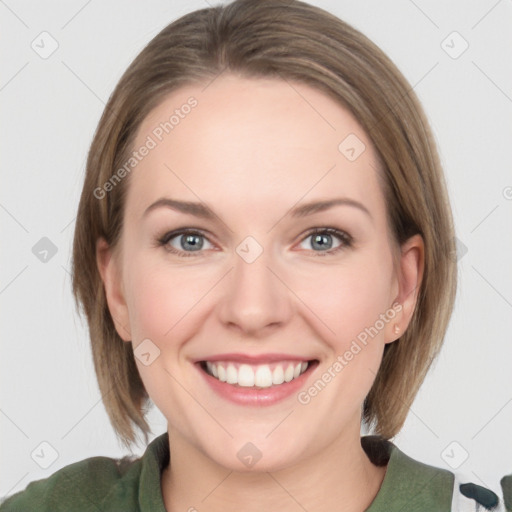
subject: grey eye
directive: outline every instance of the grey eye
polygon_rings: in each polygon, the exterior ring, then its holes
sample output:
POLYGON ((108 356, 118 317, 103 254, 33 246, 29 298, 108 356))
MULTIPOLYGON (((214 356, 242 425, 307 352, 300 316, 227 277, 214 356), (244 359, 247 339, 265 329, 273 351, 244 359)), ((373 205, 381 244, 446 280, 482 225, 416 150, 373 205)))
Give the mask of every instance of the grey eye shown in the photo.
MULTIPOLYGON (((317 251, 325 251, 337 248, 342 244, 340 237, 336 235, 325 232, 317 232, 311 234, 306 237, 302 243, 305 243, 309 240, 311 240, 310 245, 312 250, 317 251), (335 239, 338 239, 337 245, 335 245, 335 239)), ((305 246, 306 250, 311 248, 306 247, 305 246)))
POLYGON ((202 235, 197 233, 183 233, 174 236, 168 240, 168 244, 178 251, 190 252, 194 252, 202 250, 206 241, 207 245, 209 243, 206 238, 202 235))

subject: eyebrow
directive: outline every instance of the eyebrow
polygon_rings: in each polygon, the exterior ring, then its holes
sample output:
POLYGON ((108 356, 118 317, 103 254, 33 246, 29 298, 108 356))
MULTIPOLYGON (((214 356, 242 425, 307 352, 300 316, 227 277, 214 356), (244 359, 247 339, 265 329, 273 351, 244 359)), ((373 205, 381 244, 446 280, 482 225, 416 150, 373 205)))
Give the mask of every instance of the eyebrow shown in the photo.
MULTIPOLYGON (((165 207, 180 212, 209 220, 214 220, 217 216, 212 210, 203 203, 184 201, 168 198, 160 198, 149 206, 143 213, 144 218, 148 213, 158 208, 165 207)), ((295 218, 300 218, 324 211, 336 206, 342 205, 354 207, 367 214, 373 220, 370 211, 361 203, 355 200, 348 198, 332 198, 334 199, 316 201, 304 204, 291 209, 288 213, 295 218)))

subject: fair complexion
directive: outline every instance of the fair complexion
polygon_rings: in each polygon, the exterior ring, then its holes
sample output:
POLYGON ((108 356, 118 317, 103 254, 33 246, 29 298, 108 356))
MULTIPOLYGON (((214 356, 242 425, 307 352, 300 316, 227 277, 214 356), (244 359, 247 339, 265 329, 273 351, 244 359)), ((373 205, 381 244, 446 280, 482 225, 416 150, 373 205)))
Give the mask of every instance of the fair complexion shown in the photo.
POLYGON ((378 492, 386 470, 371 463, 360 445, 361 407, 378 371, 385 345, 396 340, 395 324, 403 334, 412 316, 422 275, 423 245, 419 235, 395 248, 386 219, 386 204, 378 179, 378 161, 368 137, 353 116, 321 91, 302 84, 270 79, 249 79, 224 73, 207 87, 190 85, 173 92, 142 122, 134 146, 140 147, 155 128, 194 95, 198 103, 147 155, 130 174, 121 241, 114 251, 102 240, 98 240, 97 255, 109 305, 119 336, 136 347, 148 338, 161 352, 148 367, 135 358, 142 380, 152 400, 167 419, 172 463, 162 474, 162 493, 167 511, 187 511, 191 506, 203 511, 276 511, 365 510, 378 492), (319 362, 310 370, 302 390, 307 390, 347 350, 357 335, 391 309, 395 302, 403 307, 306 406, 298 402, 296 393, 268 406, 235 404, 210 388, 196 361, 228 352, 252 355, 284 353, 319 362), (161 198, 201 203, 214 213, 213 218, 202 218, 165 206, 147 208, 161 198), (347 197, 361 206, 342 204, 305 216, 293 216, 290 211, 307 203, 347 197), (355 161, 349 161, 337 146, 352 132, 367 148, 355 161), (264 252, 250 264, 235 249, 250 235, 264 252), (249 441, 261 452, 261 459, 249 468, 236 455, 249 441), (196 232, 191 244, 180 234, 160 241, 167 233, 181 229, 196 232), (323 232, 323 238, 310 234, 313 229, 335 228, 350 238, 323 232), (393 250, 398 249, 398 267, 393 266, 393 250))

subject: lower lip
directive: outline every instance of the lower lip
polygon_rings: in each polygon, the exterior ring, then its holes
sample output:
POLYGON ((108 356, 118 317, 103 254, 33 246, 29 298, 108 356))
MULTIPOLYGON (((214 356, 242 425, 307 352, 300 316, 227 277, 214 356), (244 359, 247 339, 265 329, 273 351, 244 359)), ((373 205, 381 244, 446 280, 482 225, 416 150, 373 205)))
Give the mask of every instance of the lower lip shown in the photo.
POLYGON ((264 388, 252 387, 243 387, 222 382, 204 371, 201 367, 199 363, 196 363, 198 370, 212 390, 222 397, 232 402, 240 405, 255 406, 265 406, 272 405, 295 394, 304 386, 306 381, 318 364, 318 360, 309 363, 305 372, 298 377, 289 382, 264 388))

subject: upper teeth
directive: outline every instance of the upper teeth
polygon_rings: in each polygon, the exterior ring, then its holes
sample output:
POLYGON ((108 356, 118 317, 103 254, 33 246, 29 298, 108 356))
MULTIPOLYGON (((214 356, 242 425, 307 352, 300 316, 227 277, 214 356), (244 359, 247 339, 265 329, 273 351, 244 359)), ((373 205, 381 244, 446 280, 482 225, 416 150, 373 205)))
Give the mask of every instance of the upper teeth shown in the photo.
POLYGON ((230 384, 237 384, 244 387, 269 387, 273 385, 278 385, 284 382, 289 382, 300 375, 308 368, 308 362, 289 362, 257 365, 241 364, 230 362, 212 362, 206 361, 206 365, 209 373, 221 381, 230 384))

